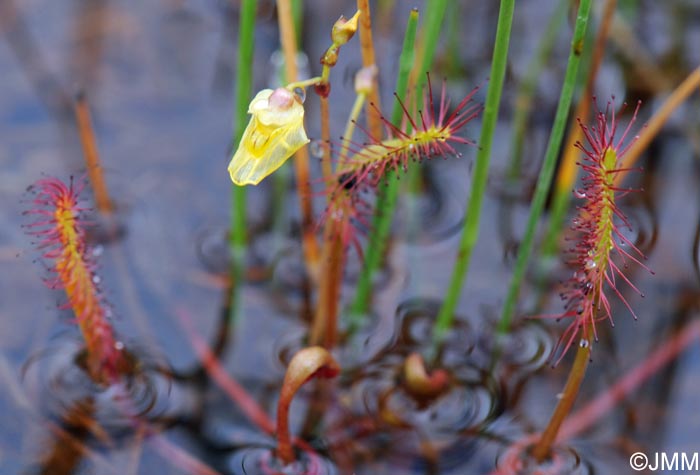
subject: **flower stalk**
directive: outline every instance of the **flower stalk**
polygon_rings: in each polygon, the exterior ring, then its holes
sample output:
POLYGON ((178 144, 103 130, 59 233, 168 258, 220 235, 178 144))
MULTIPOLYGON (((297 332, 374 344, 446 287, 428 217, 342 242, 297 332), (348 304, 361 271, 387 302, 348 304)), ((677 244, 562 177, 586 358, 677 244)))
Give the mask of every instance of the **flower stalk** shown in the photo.
POLYGON ((322 56, 321 60, 322 68, 322 73, 315 87, 315 89, 320 99, 321 131, 322 155, 321 165, 322 169, 322 175, 324 180, 330 180, 332 173, 331 153, 330 142, 330 110, 329 105, 330 83, 330 70, 336 64, 339 51, 341 46, 347 43, 354 35, 358 27, 358 21, 362 13, 358 10, 349 21, 342 14, 332 28, 331 34, 332 44, 322 56))
MULTIPOLYGON (((341 294, 341 287, 345 263, 347 246, 354 240, 352 217, 357 216, 354 199, 348 191, 342 187, 329 194, 324 234, 321 268, 322 279, 318 279, 319 287, 319 298, 317 303, 315 316, 309 339, 310 344, 323 346, 330 349, 334 346, 337 338, 337 328, 338 310, 341 294)), ((356 122, 362 110, 369 91, 368 85, 375 70, 364 68, 358 72, 355 83, 357 95, 346 128, 340 155, 340 163, 344 162, 355 127, 356 122)), ((328 186, 334 186, 332 177, 328 186)))

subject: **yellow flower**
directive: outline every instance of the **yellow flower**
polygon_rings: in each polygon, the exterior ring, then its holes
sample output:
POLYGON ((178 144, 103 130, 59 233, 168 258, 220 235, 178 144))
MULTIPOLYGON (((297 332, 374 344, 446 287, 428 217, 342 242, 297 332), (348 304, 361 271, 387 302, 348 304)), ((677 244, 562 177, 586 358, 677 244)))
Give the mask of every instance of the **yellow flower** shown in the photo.
POLYGON ((309 141, 304 129, 304 108, 295 94, 286 88, 279 88, 274 90, 268 89, 260 91, 250 103, 248 112, 252 116, 242 136, 239 146, 229 164, 228 168, 232 181, 239 186, 251 184, 255 185, 276 170, 292 155, 309 141))

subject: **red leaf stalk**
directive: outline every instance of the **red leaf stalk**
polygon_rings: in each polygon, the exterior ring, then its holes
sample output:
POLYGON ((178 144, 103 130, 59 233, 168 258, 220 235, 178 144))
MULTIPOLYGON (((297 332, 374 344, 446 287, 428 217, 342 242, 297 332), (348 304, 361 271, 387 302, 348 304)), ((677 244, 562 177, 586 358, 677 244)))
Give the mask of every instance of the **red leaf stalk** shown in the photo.
POLYGON ((296 353, 290 362, 283 383, 277 409, 277 432, 278 444, 277 453, 280 459, 286 464, 293 462, 295 458, 289 431, 289 410, 293 397, 303 384, 314 377, 332 378, 339 374, 341 368, 329 352, 321 347, 315 346, 302 349, 296 353))
POLYGON ((95 273, 95 264, 85 241, 84 223, 80 215, 85 209, 79 206, 79 195, 84 185, 74 183, 72 179, 68 185, 53 177, 37 181, 33 187, 36 194, 33 200, 34 208, 26 212, 37 217, 37 220, 29 225, 29 234, 39 238, 38 246, 44 258, 52 263, 49 268, 54 277, 47 280, 47 285, 54 289, 63 288, 68 298, 66 308, 72 309, 85 343, 86 353, 85 365, 88 372, 94 380, 104 384, 116 381, 127 366, 122 343, 118 341, 108 320, 106 307, 98 287, 98 279, 95 273))

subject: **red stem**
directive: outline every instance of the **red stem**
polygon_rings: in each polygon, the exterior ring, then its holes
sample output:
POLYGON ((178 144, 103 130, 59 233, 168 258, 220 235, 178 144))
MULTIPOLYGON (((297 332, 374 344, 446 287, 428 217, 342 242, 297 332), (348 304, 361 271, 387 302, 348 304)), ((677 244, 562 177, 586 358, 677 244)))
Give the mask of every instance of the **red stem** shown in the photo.
POLYGON ((315 376, 324 377, 334 377, 341 371, 338 364, 328 351, 321 347, 316 346, 303 349, 296 353, 290 362, 285 376, 278 403, 277 416, 277 434, 278 442, 277 455, 286 464, 292 463, 295 459, 289 431, 289 409, 294 396, 304 383, 315 376))

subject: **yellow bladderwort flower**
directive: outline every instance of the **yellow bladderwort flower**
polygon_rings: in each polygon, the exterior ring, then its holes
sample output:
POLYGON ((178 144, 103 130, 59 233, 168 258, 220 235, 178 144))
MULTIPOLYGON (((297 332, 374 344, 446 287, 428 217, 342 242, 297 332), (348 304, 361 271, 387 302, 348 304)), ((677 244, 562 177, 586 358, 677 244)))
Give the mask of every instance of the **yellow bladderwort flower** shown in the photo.
POLYGON ((240 143, 229 164, 228 168, 232 181, 237 185, 242 186, 250 184, 255 185, 279 168, 284 162, 309 141, 304 129, 304 109, 300 99, 295 93, 287 88, 261 90, 250 103, 248 111, 252 116, 242 136, 240 143))

